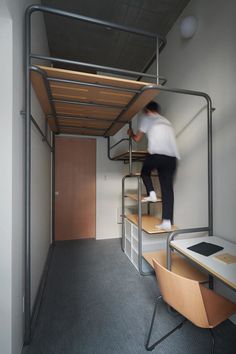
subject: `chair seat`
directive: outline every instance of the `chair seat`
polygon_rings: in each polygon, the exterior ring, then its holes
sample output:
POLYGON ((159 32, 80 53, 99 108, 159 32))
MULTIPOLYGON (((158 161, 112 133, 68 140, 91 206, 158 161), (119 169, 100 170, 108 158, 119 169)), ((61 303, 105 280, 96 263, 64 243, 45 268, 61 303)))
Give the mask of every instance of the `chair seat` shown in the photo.
MULTIPOLYGON (((236 313, 236 304, 202 285, 199 281, 182 275, 178 274, 176 268, 174 268, 176 272, 167 270, 165 266, 166 255, 159 252, 155 259, 152 259, 157 281, 158 281, 161 295, 158 299, 163 298, 164 301, 196 326, 210 329, 212 337, 212 353, 214 353, 215 341, 212 329, 232 315, 236 313)), ((147 350, 152 350, 160 343, 168 337, 179 328, 183 325, 184 321, 170 331, 157 341, 150 346, 149 344, 158 302, 157 302, 155 306, 147 341, 145 346, 147 350)))

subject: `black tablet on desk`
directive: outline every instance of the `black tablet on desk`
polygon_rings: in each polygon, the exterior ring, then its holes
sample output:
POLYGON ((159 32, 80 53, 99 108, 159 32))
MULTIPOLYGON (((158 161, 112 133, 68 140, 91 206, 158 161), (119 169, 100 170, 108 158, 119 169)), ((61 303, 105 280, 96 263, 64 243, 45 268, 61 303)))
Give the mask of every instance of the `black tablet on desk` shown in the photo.
POLYGON ((202 242, 195 245, 188 247, 188 249, 195 252, 205 256, 209 256, 220 251, 224 249, 222 246, 220 246, 210 243, 206 242, 202 242))

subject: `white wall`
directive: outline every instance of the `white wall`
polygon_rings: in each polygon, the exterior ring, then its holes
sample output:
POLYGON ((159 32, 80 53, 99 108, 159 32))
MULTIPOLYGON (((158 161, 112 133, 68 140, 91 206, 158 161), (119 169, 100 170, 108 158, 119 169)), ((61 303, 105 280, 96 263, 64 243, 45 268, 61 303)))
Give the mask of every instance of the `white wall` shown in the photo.
MULTIPOLYGON (((32 193, 31 198, 31 307, 33 306, 37 292, 43 269, 48 252, 50 241, 51 243, 51 185, 50 181, 51 161, 50 150, 48 146, 45 142, 42 142, 42 138, 36 128, 32 124, 31 137, 31 143, 32 163, 31 167, 32 171, 31 180, 32 185, 31 192, 32 193)), ((39 104, 32 91, 32 113, 34 117, 41 126, 42 131, 44 131, 44 121, 42 112, 39 104)))
MULTIPOLYGON (((235 20, 236 4, 234 0, 229 0, 226 4, 219 0, 192 0, 183 13, 181 17, 167 36, 167 45, 160 57, 160 74, 165 76, 168 80, 167 86, 203 91, 210 95, 216 110, 213 115, 213 194, 214 234, 236 243, 235 225, 234 218, 236 206, 236 167, 235 160, 236 144, 235 133, 236 129, 235 110, 235 99, 236 83, 235 79, 236 67, 236 54, 235 39, 236 31, 235 20), (187 15, 194 15, 198 18, 199 24, 197 32, 193 38, 188 40, 181 39, 179 29, 180 19, 187 15)), ((175 222, 180 227, 203 226, 207 223, 207 194, 206 183, 207 171, 206 148, 206 112, 204 100, 172 94, 163 94, 160 99, 166 116, 172 121, 178 138, 178 143, 182 157, 177 174, 175 189, 175 222)), ((236 300, 235 294, 217 282, 216 288, 236 300)))
MULTIPOLYGON (((20 353, 22 347, 24 326, 23 319, 24 273, 24 123, 20 112, 24 107, 23 47, 24 13, 26 6, 39 2, 26 0, 21 1, 7 0, 0 5, 1 51, 5 55, 1 56, 1 83, 0 92, 3 99, 1 103, 1 118, 2 122, 1 153, 1 164, 4 171, 1 175, 1 197, 0 208, 3 219, 1 223, 3 240, 1 244, 0 267, 0 275, 4 289, 0 294, 1 315, 0 320, 0 352, 5 354, 12 353, 20 353)), ((32 184, 32 217, 33 221, 32 234, 32 301, 33 303, 50 242, 50 153, 33 128, 32 130, 32 146, 33 150, 32 159, 32 179, 37 181, 37 190, 36 184, 32 184)), ((33 38, 34 46, 47 50, 47 44, 45 40, 44 25, 41 18, 37 18, 33 38)), ((43 118, 40 111, 36 106, 33 113, 37 115, 38 122, 43 118)))
POLYGON ((120 224, 117 223, 117 214, 121 207, 121 196, 122 178, 124 174, 124 166, 122 162, 110 161, 107 156, 107 140, 103 138, 97 138, 97 158, 96 194, 96 239, 116 238, 121 236, 121 229, 120 224))

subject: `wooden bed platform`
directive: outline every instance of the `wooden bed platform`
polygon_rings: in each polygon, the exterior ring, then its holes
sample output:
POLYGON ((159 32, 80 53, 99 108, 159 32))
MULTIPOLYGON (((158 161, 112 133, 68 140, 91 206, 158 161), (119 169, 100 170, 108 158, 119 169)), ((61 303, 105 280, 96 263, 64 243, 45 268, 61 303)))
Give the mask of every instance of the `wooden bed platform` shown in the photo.
POLYGON ((143 82, 123 79, 107 76, 98 75, 43 66, 31 66, 31 78, 33 86, 49 124, 51 129, 56 133, 85 135, 96 136, 113 136, 128 122, 150 101, 158 94, 158 89, 157 85, 143 82))

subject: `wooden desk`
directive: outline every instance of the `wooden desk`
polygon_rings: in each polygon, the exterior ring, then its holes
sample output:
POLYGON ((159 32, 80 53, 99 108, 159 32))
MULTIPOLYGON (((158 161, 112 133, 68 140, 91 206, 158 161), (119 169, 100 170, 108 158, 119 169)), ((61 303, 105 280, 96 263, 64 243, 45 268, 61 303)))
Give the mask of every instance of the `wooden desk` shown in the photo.
POLYGON ((214 257, 221 254, 228 253, 231 255, 236 256, 236 244, 225 240, 219 237, 213 236, 209 236, 205 237, 195 237, 190 239, 174 240, 170 240, 170 247, 182 254, 196 263, 211 274, 219 279, 228 285, 236 291, 236 263, 227 264, 214 257), (204 256, 188 249, 188 247, 192 246, 201 242, 206 242, 210 243, 224 247, 224 249, 212 255, 208 256, 204 256))

